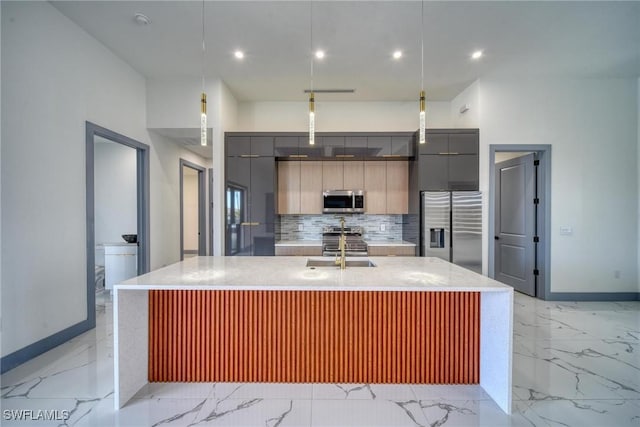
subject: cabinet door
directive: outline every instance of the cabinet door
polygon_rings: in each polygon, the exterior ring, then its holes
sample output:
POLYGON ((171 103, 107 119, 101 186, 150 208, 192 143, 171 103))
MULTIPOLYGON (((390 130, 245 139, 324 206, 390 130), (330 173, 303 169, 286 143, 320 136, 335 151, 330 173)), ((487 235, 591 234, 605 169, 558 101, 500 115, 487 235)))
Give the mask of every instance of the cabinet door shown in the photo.
POLYGON ((274 137, 251 137, 251 155, 268 156, 274 156, 274 137))
POLYGON ((321 150, 321 156, 325 158, 333 158, 340 157, 344 156, 344 152, 345 140, 344 136, 324 136, 318 138, 316 144, 320 144, 321 150))
POLYGON ((344 188, 350 190, 360 190, 364 189, 364 161, 344 161, 344 188))
POLYGON ((251 154, 251 138, 243 136, 230 136, 226 138, 226 156, 236 156, 247 155, 251 154))
POLYGON ((322 181, 323 190, 337 190, 344 189, 343 170, 343 161, 322 161, 323 176, 322 181))
POLYGON ((299 209, 301 214, 322 214, 323 202, 322 190, 323 180, 322 161, 301 161, 300 164, 300 198, 299 209))
POLYGON ((386 212, 389 214, 404 214, 408 213, 408 161, 388 161, 386 170, 386 180, 387 184, 386 189, 386 212))
POLYGON ((295 136, 276 136, 274 139, 274 155, 277 157, 282 157, 297 156, 299 153, 298 147, 299 143, 299 137, 295 136))
POLYGON ((250 159, 251 175, 249 210, 250 214, 249 221, 253 223, 269 223, 273 224, 275 221, 275 205, 274 192, 275 170, 275 162, 273 157, 259 157, 250 159))
POLYGON ((369 156, 374 157, 381 157, 391 155, 391 136, 370 136, 368 138, 367 149, 369 156))
POLYGON ((442 133, 426 133, 426 142, 423 144, 419 144, 419 154, 435 154, 448 153, 449 151, 448 140, 449 142, 449 135, 442 133))
POLYGON ((468 190, 475 191, 479 189, 478 177, 479 175, 478 155, 449 155, 449 174, 448 178, 449 184, 448 189, 453 191, 457 190, 462 191, 468 190))
POLYGON ((251 255, 256 256, 275 256, 275 236, 273 224, 253 224, 250 228, 250 239, 251 255))
POLYGON ((345 139, 344 156, 353 159, 364 159, 367 155, 367 136, 347 136, 345 139))
POLYGON ((437 191, 448 190, 448 158, 451 156, 443 155, 421 155, 419 160, 420 176, 420 190, 423 191, 428 190, 437 191))
POLYGON ((380 161, 365 161, 364 168, 365 212, 368 214, 386 214, 386 162, 380 161))
POLYGON ((478 154, 479 150, 479 141, 477 133, 471 133, 467 134, 449 134, 449 149, 448 151, 452 154, 456 153, 459 154, 478 154))
POLYGON ((300 161, 277 161, 278 179, 278 214, 300 214, 300 161))
POLYGON ((413 155, 411 148, 411 145, 413 141, 413 137, 410 135, 406 136, 393 136, 391 143, 391 155, 394 156, 409 157, 413 155))

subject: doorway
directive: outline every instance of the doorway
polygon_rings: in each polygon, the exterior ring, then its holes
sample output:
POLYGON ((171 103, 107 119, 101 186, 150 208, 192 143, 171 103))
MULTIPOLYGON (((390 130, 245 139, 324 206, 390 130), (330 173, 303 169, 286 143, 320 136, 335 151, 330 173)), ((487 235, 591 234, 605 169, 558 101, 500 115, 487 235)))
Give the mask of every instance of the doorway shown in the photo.
POLYGON ((206 256, 206 223, 205 168, 180 158, 180 260, 195 256, 206 256))
POLYGON ((86 164, 86 209, 87 257, 87 313, 90 327, 95 327, 96 300, 96 288, 104 287, 107 291, 110 283, 117 282, 127 278, 120 274, 123 267, 131 275, 139 275, 148 272, 150 263, 149 240, 149 146, 90 122, 86 122, 85 130, 86 164), (106 268, 111 260, 115 261, 115 267, 106 268), (122 235, 130 235, 129 240, 136 243, 128 243, 122 235), (120 191, 109 191, 110 187, 115 189, 120 191))
POLYGON ((489 237, 489 276, 512 287, 517 291, 543 299, 550 294, 548 267, 550 263, 550 230, 547 226, 550 215, 550 169, 551 147, 547 145, 490 145, 489 237))

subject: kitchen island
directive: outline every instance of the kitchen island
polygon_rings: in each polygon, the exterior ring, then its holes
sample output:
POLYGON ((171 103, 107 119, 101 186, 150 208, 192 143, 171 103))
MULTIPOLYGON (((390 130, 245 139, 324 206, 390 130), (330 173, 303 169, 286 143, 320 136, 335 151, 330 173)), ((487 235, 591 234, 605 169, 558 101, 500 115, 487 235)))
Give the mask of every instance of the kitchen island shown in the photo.
POLYGON ((121 407, 148 382, 315 382, 360 383, 479 384, 506 413, 511 411, 511 370, 513 295, 512 288, 437 258, 371 257, 375 267, 350 267, 343 271, 333 267, 306 267, 307 257, 195 257, 115 285, 114 294, 115 407, 121 407))

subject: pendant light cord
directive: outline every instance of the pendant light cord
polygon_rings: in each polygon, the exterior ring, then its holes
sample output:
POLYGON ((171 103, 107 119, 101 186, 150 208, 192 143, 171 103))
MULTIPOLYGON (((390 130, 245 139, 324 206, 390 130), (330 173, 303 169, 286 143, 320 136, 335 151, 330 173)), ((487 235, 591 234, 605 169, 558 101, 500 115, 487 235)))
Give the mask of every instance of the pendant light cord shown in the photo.
POLYGON ((202 56, 201 60, 202 68, 202 91, 204 94, 205 90, 205 0, 203 0, 202 3, 202 56))
POLYGON ((310 53, 311 57, 310 68, 310 79, 311 77, 310 86, 310 91, 313 92, 313 83, 314 65, 313 42, 313 0, 310 0, 310 53))
POLYGON ((422 0, 421 5, 421 89, 423 92, 424 88, 424 0, 422 0))

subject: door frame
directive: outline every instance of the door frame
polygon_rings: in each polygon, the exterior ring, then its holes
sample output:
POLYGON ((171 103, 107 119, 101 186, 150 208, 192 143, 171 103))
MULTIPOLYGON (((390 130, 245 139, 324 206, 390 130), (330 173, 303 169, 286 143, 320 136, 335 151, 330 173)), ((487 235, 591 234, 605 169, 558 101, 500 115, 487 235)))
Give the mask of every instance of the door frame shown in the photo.
POLYGON ((184 182, 183 175, 185 167, 196 170, 198 174, 198 227, 199 231, 198 240, 198 256, 206 256, 207 251, 206 244, 206 182, 205 178, 206 168, 181 158, 179 160, 179 182, 180 196, 179 200, 180 206, 180 261, 184 260, 184 228, 184 214, 183 209, 184 193, 183 188, 184 182))
POLYGON ((209 253, 212 257, 214 253, 214 192, 214 179, 213 168, 208 168, 209 182, 209 253))
POLYGON ((87 316, 92 328, 95 327, 95 197, 94 143, 96 135, 117 143, 132 148, 136 150, 136 171, 137 181, 136 198, 137 202, 138 268, 138 275, 149 272, 150 266, 150 185, 149 146, 133 139, 88 121, 85 121, 86 170, 86 214, 87 268, 87 316))
POLYGON ((549 269, 550 263, 550 253, 551 231, 549 225, 551 217, 551 144, 546 144, 489 144, 489 184, 488 247, 488 276, 495 279, 495 242, 492 237, 495 233, 495 183, 496 173, 495 162, 496 152, 535 152, 539 161, 537 180, 538 195, 540 202, 538 206, 537 233, 539 237, 537 265, 539 272, 536 288, 537 298, 546 299, 551 298, 549 269))

